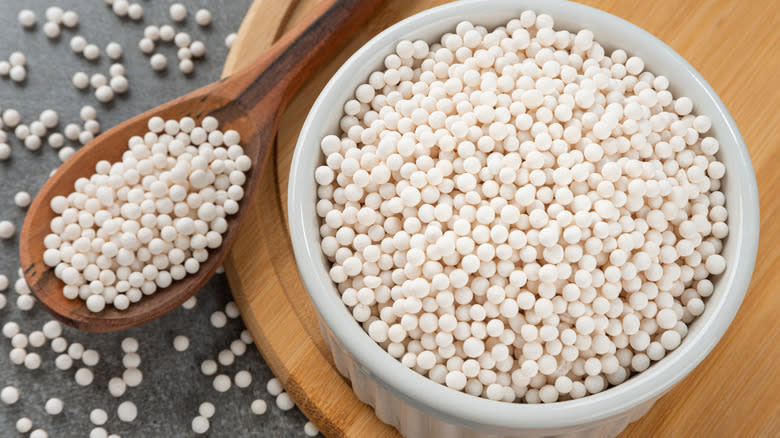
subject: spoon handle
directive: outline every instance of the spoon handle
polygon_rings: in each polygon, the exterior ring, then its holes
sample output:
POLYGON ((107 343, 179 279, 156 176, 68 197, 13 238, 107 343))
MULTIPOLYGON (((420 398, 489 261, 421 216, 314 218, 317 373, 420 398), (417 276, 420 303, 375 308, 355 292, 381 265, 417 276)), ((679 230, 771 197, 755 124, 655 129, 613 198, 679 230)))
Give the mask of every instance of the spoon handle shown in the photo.
POLYGON ((274 114, 287 103, 308 76, 359 28, 385 0, 323 0, 315 6, 299 24, 281 38, 262 56, 245 69, 224 80, 232 82, 231 92, 233 100, 255 121, 271 121, 276 118, 274 114))

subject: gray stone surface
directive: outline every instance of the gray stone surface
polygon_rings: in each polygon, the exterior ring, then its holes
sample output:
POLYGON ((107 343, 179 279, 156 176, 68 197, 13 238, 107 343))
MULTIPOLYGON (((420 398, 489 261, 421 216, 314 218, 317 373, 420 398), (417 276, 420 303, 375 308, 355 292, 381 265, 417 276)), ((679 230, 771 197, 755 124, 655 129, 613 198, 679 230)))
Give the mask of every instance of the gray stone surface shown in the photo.
MULTIPOLYGON (((18 417, 29 416, 36 427, 46 429, 51 437, 86 437, 94 426, 89 421, 90 410, 103 407, 110 415, 105 428, 124 437, 173 437, 192 436, 191 423, 201 402, 210 400, 217 408, 207 437, 250 437, 303 436, 304 416, 296 409, 285 413, 277 408, 264 386, 273 375, 253 346, 231 366, 219 369, 232 377, 240 369, 250 370, 254 380, 248 389, 233 387, 226 393, 216 393, 211 380, 199 371, 201 361, 214 358, 238 336, 244 325, 240 320, 231 320, 225 328, 214 329, 208 321, 212 312, 222 309, 231 298, 224 275, 217 275, 197 294, 198 304, 193 310, 178 309, 156 321, 137 328, 109 334, 87 334, 65 327, 64 336, 71 342, 78 342, 101 353, 100 363, 93 368, 95 379, 91 386, 81 387, 74 382, 75 367, 63 372, 54 367, 55 354, 47 345, 32 349, 44 358, 41 368, 33 371, 10 363, 11 341, 0 337, 0 387, 15 385, 21 392, 21 400, 10 407, 0 403, 0 437, 22 436, 14 429, 18 417), (128 335, 139 339, 144 379, 139 387, 131 388, 118 400, 107 391, 107 381, 123 372, 120 341, 128 335), (121 422, 116 415, 117 406, 126 399, 138 405, 139 417, 132 423, 121 422), (51 396, 63 399, 66 408, 59 416, 48 416, 43 405, 51 396), (264 398, 270 407, 263 416, 253 416, 249 407, 254 398, 264 398), (175 335, 189 336, 190 349, 180 353, 171 348, 175 335)), ((0 59, 5 59, 14 51, 24 51, 28 60, 28 78, 22 85, 0 77, 0 107, 20 110, 24 123, 31 123, 46 108, 56 109, 60 116, 59 131, 69 122, 79 122, 79 109, 86 104, 95 106, 103 131, 127 118, 217 79, 226 55, 224 37, 235 30, 252 0, 182 0, 190 12, 186 24, 174 26, 207 43, 206 59, 196 62, 195 73, 188 78, 178 70, 175 45, 157 46, 168 57, 169 67, 164 73, 155 73, 137 46, 146 25, 171 23, 167 10, 172 1, 137 0, 145 9, 143 21, 135 22, 117 17, 101 0, 1 0, 0 5, 0 59), (104 52, 98 62, 89 62, 69 49, 70 38, 78 33, 103 49, 110 40, 121 43, 131 91, 108 105, 100 104, 91 92, 77 90, 70 81, 76 71, 107 74, 110 61, 104 52), (76 30, 64 30, 57 40, 48 40, 42 32, 45 8, 53 3, 78 12, 81 22, 76 30), (39 25, 32 31, 23 30, 17 21, 17 12, 25 7, 36 11, 39 25), (206 29, 194 24, 194 12, 203 5, 212 11, 214 22, 206 29)), ((13 153, 11 159, 0 163, 0 220, 10 219, 20 228, 25 211, 13 205, 13 195, 21 189, 35 194, 52 170, 60 164, 55 150, 47 145, 32 153, 6 128, 13 153)), ((0 273, 8 276, 12 285, 5 293, 9 303, 0 312, 0 322, 17 321, 25 333, 40 329, 51 317, 37 305, 29 313, 18 310, 13 286, 18 274, 18 240, 0 241, 0 273)))

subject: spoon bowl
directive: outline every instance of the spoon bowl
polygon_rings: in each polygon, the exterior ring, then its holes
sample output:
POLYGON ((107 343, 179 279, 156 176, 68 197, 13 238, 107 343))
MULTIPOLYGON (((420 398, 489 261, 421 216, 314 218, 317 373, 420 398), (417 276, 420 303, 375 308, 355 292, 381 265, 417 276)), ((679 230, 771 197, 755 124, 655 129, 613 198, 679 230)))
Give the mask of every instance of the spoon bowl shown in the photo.
POLYGON ((211 85, 135 117, 109 130, 86 145, 59 167, 43 186, 30 207, 20 234, 20 257, 26 281, 40 304, 61 321, 71 326, 88 331, 110 331, 142 324, 158 317, 177 307, 194 294, 214 273, 224 258, 240 225, 260 173, 264 156, 273 134, 269 129, 261 130, 229 97, 211 94, 211 85), (68 299, 62 294, 63 283, 43 261, 44 239, 50 232, 49 223, 58 215, 49 206, 55 196, 66 196, 73 192, 76 180, 94 174, 97 161, 106 160, 112 162, 121 161, 122 155, 127 150, 127 140, 133 135, 141 135, 147 131, 147 121, 155 115, 167 120, 191 117, 198 123, 208 115, 212 115, 221 121, 220 130, 234 129, 241 134, 241 145, 254 164, 246 174, 245 195, 239 202, 239 211, 228 218, 228 228, 223 237, 223 245, 209 251, 209 257, 195 274, 189 275, 131 305, 128 309, 119 311, 109 304, 103 311, 96 313, 88 310, 83 299, 68 299))
POLYGON ((86 145, 58 168, 37 194, 27 213, 20 235, 20 261, 26 282, 41 305, 63 323, 85 331, 106 332, 136 326, 157 318, 174 309, 198 291, 214 273, 225 257, 241 224, 274 138, 280 110, 309 74, 382 4, 385 0, 328 0, 322 2, 295 28, 273 45, 266 54, 242 71, 136 116, 110 129, 86 145), (102 160, 120 162, 130 137, 146 133, 148 120, 156 115, 170 121, 190 116, 198 124, 208 115, 219 120, 220 130, 236 130, 241 136, 241 146, 252 161, 252 166, 246 174, 245 193, 239 204, 239 212, 226 218, 228 224, 221 246, 210 250, 208 259, 202 263, 197 273, 188 275, 130 305, 128 309, 119 311, 109 304, 100 312, 91 312, 81 298, 67 299, 62 292, 64 284, 43 261, 44 239, 50 232, 50 223, 57 215, 49 206, 55 196, 66 196, 74 191, 74 183, 80 178, 95 174, 95 165, 102 160))

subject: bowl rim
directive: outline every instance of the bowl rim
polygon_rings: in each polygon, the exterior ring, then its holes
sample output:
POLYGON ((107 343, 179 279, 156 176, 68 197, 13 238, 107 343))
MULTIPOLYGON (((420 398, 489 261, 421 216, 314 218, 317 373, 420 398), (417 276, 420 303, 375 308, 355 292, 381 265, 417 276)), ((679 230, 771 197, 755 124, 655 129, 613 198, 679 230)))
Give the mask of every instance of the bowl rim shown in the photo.
POLYGON ((565 0, 461 0, 419 12, 385 29, 362 46, 336 72, 318 96, 304 123, 297 142, 291 166, 288 188, 288 220, 293 249, 299 272, 322 321, 357 363, 362 371, 403 402, 453 424, 485 430, 550 428, 570 427, 609 418, 660 396, 694 369, 715 346, 732 321, 744 297, 751 278, 758 246, 759 214, 757 186, 750 158, 737 126, 723 103, 709 84, 686 60, 652 34, 621 18, 597 9, 565 0), (718 134, 722 152, 732 157, 727 171, 735 179, 739 176, 738 197, 728 200, 730 232, 729 238, 737 241, 736 255, 716 284, 715 293, 724 294, 716 307, 709 306, 697 322, 700 327, 697 333, 688 335, 677 349, 643 372, 620 384, 599 393, 575 400, 545 404, 508 403, 481 398, 447 388, 405 367, 371 339, 360 327, 343 304, 322 262, 319 231, 305 224, 314 210, 312 199, 313 176, 299 170, 314 155, 320 155, 319 140, 322 134, 312 131, 315 120, 330 109, 323 104, 331 96, 341 92, 342 82, 356 83, 353 72, 366 58, 418 29, 437 20, 462 18, 489 5, 492 10, 521 11, 527 9, 547 13, 556 18, 556 14, 584 17, 589 21, 608 25, 611 33, 630 34, 635 38, 643 39, 685 75, 690 75, 699 84, 709 101, 704 106, 710 106, 728 131, 718 134), (736 222, 740 227, 730 228, 736 222))

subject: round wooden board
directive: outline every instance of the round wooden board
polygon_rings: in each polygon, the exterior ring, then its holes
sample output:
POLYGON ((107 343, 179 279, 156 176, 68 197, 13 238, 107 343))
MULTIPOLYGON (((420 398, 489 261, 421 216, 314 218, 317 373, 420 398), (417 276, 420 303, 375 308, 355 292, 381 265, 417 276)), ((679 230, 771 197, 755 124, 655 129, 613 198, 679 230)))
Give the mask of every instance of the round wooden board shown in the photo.
MULTIPOLYGON (((355 398, 346 380, 337 372, 319 331, 315 311, 303 287, 292 253, 286 221, 288 171, 298 133, 313 101, 341 64, 372 36, 401 19, 447 0, 390 0, 353 38, 312 76, 288 105, 280 122, 276 145, 237 240, 224 264, 233 295, 262 355, 303 412, 329 437, 397 437, 397 432, 374 417, 373 410, 355 398)), ((780 304, 780 295, 772 293, 772 285, 780 281, 780 271, 772 267, 780 257, 780 222, 769 219, 780 211, 780 199, 773 194, 761 197, 763 238, 752 287, 735 322, 713 353, 685 380, 661 400, 642 419, 631 425, 621 436, 780 436, 780 371, 779 326, 773 313, 780 304)), ((679 2, 675 0, 585 0, 587 4, 611 12, 643 27, 675 48, 707 78, 732 112, 750 149, 762 193, 780 182, 774 163, 780 159, 780 114, 767 110, 780 100, 780 88, 773 86, 773 72, 780 69, 778 19, 780 8, 773 0, 757 0, 748 7, 739 0, 714 0, 707 2, 679 2), (750 68, 756 59, 768 63, 763 69, 750 68)), ((225 66, 225 76, 248 64, 311 8, 318 0, 256 0, 246 17, 225 66)))

